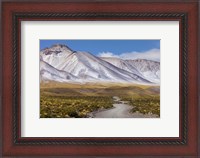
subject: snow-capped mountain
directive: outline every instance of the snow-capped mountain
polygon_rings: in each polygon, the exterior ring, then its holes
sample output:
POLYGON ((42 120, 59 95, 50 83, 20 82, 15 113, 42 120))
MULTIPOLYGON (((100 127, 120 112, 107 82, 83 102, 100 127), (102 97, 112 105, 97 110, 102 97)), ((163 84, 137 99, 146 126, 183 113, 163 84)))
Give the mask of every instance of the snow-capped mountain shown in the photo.
POLYGON ((55 67, 61 67, 64 62, 67 61, 68 56, 72 54, 73 51, 68 47, 64 45, 59 44, 55 44, 57 45, 54 45, 50 48, 43 49, 40 53, 40 57, 42 60, 55 67))
POLYGON ((132 73, 136 73, 142 77, 154 83, 160 83, 160 63, 158 62, 144 59, 128 60, 123 60, 119 58, 109 57, 102 57, 100 58, 108 62, 113 64, 114 65, 119 68, 127 71, 132 73))
POLYGON ((150 68, 147 74, 146 68, 139 66, 139 62, 126 61, 119 59, 106 59, 97 57, 87 52, 78 52, 71 50, 68 46, 58 44, 45 49, 40 52, 40 61, 41 61, 40 65, 41 69, 40 71, 42 80, 50 80, 62 82, 120 82, 129 82, 139 84, 147 84, 154 83, 153 79, 148 79, 150 68))

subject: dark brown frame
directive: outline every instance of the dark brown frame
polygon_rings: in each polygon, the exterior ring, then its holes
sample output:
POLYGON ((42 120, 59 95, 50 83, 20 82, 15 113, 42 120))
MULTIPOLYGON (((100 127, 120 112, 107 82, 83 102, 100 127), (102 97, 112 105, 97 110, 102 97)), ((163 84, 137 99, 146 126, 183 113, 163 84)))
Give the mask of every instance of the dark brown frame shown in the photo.
POLYGON ((199 139, 198 129, 198 56, 198 2, 179 2, 176 6, 175 3, 165 2, 150 3, 144 2, 137 2, 127 2, 67 2, 63 3, 45 2, 3 2, 2 13, 2 51, 3 66, 2 79, 2 123, 3 139, 2 143, 4 156, 77 156, 157 156, 175 156, 179 157, 186 156, 196 157, 200 156, 198 149, 198 137, 199 139), (111 20, 178 20, 180 23, 180 109, 180 134, 179 138, 80 138, 21 138, 20 135, 20 71, 20 47, 21 43, 20 36, 20 22, 24 20, 111 20))

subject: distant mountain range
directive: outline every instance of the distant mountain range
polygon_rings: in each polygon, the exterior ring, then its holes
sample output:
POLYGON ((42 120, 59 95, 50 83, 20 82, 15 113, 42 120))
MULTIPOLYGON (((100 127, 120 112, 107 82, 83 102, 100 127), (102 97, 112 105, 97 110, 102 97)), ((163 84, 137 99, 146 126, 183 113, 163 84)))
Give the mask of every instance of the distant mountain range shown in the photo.
POLYGON ((49 48, 43 49, 40 53, 40 81, 43 82, 54 81, 59 82, 80 83, 93 82, 91 83, 108 82, 123 83, 146 84, 160 84, 160 63, 155 61, 146 60, 146 59, 129 60, 125 60, 117 58, 109 57, 98 57, 88 52, 79 52, 71 50, 67 45, 56 44, 49 48))

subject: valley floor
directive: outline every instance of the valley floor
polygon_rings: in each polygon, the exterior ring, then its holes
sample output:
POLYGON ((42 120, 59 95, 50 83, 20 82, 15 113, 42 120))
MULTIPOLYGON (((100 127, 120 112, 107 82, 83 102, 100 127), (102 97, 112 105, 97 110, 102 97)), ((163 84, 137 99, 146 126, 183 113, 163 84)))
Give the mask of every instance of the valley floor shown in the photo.
POLYGON ((155 118, 160 116, 160 86, 129 85, 123 84, 86 84, 82 85, 74 84, 50 83, 42 83, 40 93, 40 118, 87 118, 85 117, 99 118, 155 118))

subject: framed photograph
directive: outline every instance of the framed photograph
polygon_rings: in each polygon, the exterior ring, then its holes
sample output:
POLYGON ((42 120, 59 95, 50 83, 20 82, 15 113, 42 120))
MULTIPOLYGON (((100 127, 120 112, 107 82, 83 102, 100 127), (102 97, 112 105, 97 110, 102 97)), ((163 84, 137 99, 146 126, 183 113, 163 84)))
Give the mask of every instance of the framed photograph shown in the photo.
POLYGON ((183 2, 177 1, 177 6, 172 2, 159 2, 153 3, 132 1, 80 2, 14 2, 2 2, 2 109, 2 138, 3 156, 124 156, 138 157, 147 156, 168 156, 181 157, 186 156, 199 157, 199 150, 198 83, 198 16, 199 2, 183 2))

